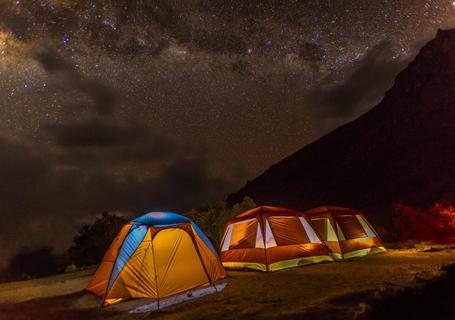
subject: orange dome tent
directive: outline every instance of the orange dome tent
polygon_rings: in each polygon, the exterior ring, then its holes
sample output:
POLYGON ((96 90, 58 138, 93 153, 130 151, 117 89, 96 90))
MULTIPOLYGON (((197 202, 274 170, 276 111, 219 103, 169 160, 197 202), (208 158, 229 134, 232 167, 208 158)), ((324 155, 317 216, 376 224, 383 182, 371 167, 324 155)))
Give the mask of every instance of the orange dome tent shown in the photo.
POLYGON ((102 305, 109 305, 129 298, 148 298, 159 299, 202 286, 212 284, 225 275, 224 269, 219 260, 218 255, 208 239, 194 222, 183 216, 169 212, 152 212, 135 219, 123 227, 118 235, 109 248, 95 274, 87 286, 86 290, 95 294, 102 305))
POLYGON ((363 213, 359 211, 346 208, 330 206, 324 206, 305 211, 313 227, 330 250, 334 259, 339 260, 361 257, 370 254, 378 253, 386 251, 377 233, 369 223, 363 213))
POLYGON ((237 269, 250 269, 262 271, 274 271, 287 268, 326 261, 333 261, 329 251, 308 222, 304 213, 282 208, 263 206, 241 213, 227 222, 221 246, 221 261, 226 268, 237 269))

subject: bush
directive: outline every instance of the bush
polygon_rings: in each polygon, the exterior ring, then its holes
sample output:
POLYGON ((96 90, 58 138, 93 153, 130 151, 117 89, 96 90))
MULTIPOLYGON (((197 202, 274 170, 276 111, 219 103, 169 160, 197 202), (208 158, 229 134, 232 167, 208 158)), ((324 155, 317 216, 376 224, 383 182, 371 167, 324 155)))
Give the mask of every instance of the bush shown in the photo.
POLYGON ((210 204, 193 209, 186 215, 196 223, 212 242, 215 247, 219 248, 224 229, 225 224, 229 219, 242 212, 256 207, 255 202, 250 197, 245 197, 241 203, 238 203, 231 207, 228 206, 226 202, 218 202, 210 204))
POLYGON ((9 263, 8 272, 12 278, 17 280, 31 278, 42 277, 62 272, 63 266, 62 257, 55 254, 53 248, 48 246, 35 249, 26 248, 26 247, 21 249, 19 253, 14 256, 9 263))
POLYGON ((92 225, 84 225, 79 232, 74 238, 71 246, 68 251, 69 260, 71 264, 75 264, 77 267, 81 267, 100 263, 105 253, 113 240, 122 228, 129 220, 123 217, 117 215, 104 212, 101 217, 96 220, 92 225))
POLYGON ((435 243, 442 243, 453 242, 455 239, 455 206, 451 205, 445 205, 438 203, 428 208, 424 209, 409 206, 399 203, 394 206, 396 217, 394 224, 395 231, 401 241, 413 240, 424 241, 429 241, 435 243))

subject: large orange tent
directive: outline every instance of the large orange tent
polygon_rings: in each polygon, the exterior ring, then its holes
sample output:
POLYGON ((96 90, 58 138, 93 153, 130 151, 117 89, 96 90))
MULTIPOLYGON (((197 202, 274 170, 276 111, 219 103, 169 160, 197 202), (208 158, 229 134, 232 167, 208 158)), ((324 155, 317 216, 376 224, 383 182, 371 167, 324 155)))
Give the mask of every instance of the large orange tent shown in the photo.
POLYGON ((234 269, 250 269, 262 271, 272 271, 314 263, 326 261, 333 261, 329 251, 308 222, 304 213, 295 211, 289 209, 266 206, 262 206, 245 212, 238 215, 227 222, 221 246, 221 259, 224 267, 234 269))
POLYGON ((378 253, 386 251, 379 237, 362 212, 348 208, 329 206, 324 206, 305 211, 308 216, 313 227, 330 250, 335 260, 340 260, 361 257, 370 254, 378 253))
POLYGON ((196 224, 186 217, 171 212, 152 212, 135 219, 123 227, 109 248, 95 274, 85 290, 95 293, 102 305, 109 305, 125 299, 136 298, 151 298, 158 299, 186 291, 200 286, 213 284, 217 280, 225 276, 224 269, 215 250, 209 241, 196 224))

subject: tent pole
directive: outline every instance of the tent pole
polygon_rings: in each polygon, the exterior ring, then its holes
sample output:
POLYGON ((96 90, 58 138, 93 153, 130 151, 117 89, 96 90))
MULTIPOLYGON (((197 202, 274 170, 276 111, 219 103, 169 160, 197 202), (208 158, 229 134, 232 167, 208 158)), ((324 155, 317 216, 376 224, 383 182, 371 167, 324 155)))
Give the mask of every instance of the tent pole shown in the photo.
MULTIPOLYGON (((151 244, 149 244, 146 251, 145 250, 144 258, 142 260, 140 271, 141 275, 142 273, 144 264, 145 258, 146 260, 147 255, 150 245, 151 244)), ((136 282, 136 285, 140 284, 139 283, 139 277, 136 282)), ((147 232, 147 233, 150 232, 150 228, 147 232)), ((153 257, 153 253, 152 251, 152 255, 153 257)), ((137 294, 137 289, 136 292, 137 294)))
POLYGON ((343 251, 339 237, 338 229, 338 223, 337 219, 333 213, 330 213, 334 222, 333 228, 334 228, 337 239, 338 245, 339 246, 342 259, 344 262, 344 255, 343 251))
MULTIPOLYGON (((303 215, 299 217, 303 217, 309 224, 313 230, 313 231, 316 235, 321 243, 322 244, 323 244, 326 249, 327 249, 329 253, 331 252, 329 248, 325 242, 327 241, 323 239, 323 238, 319 232, 315 227, 310 217, 306 215, 303 215)), ((329 255, 332 257, 332 254, 329 255)))
POLYGON ((209 284, 213 286, 216 292, 218 292, 216 286, 212 280, 207 270, 201 255, 199 249, 199 248, 195 239, 195 237, 192 226, 190 225, 189 225, 191 228, 191 232, 189 233, 185 230, 190 236, 193 242, 193 244, 195 248, 198 255, 198 257, 203 267, 205 273, 209 281, 209 284))
POLYGON ((158 313, 160 310, 160 301, 158 287, 157 275, 156 268, 156 262, 154 250, 154 246, 153 244, 154 238, 159 231, 155 233, 151 238, 152 254, 154 267, 155 279, 155 283, 157 295, 157 307, 158 313))
MULTIPOLYGON (((266 235, 267 237, 266 230, 266 220, 263 207, 262 209, 261 207, 261 213, 260 213, 262 216, 261 223, 262 221, 262 226, 261 230, 263 234, 264 248, 264 255, 265 259, 266 271, 267 273, 269 270, 269 266, 267 254, 266 241, 266 235)), ((259 219, 258 220, 259 222, 259 219)))

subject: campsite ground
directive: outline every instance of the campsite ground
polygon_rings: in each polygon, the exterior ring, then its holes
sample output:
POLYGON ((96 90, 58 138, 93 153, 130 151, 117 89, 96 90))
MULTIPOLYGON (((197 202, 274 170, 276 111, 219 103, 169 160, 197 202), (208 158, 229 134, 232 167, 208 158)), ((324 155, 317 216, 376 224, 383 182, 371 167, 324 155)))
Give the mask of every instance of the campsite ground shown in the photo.
POLYGON ((112 308, 101 309, 96 303, 94 297, 82 291, 94 270, 90 270, 35 280, 0 284, 0 320, 41 319, 45 320, 56 319, 142 319, 146 318, 161 319, 247 319, 251 318, 274 319, 300 318, 304 314, 306 319, 347 319, 358 313, 363 312, 365 299, 373 294, 387 287, 406 287, 438 276, 443 265, 455 262, 455 250, 437 250, 421 251, 411 250, 394 250, 386 253, 352 261, 314 265, 272 273, 242 272, 229 272, 228 285, 223 292, 168 308, 159 313, 134 315, 116 311, 112 308))

